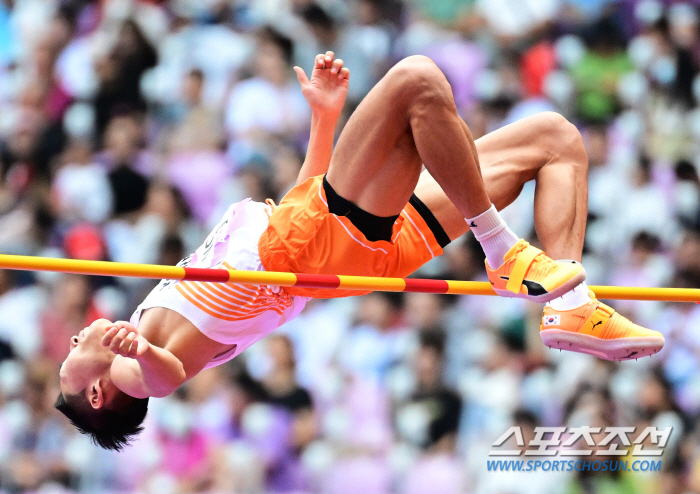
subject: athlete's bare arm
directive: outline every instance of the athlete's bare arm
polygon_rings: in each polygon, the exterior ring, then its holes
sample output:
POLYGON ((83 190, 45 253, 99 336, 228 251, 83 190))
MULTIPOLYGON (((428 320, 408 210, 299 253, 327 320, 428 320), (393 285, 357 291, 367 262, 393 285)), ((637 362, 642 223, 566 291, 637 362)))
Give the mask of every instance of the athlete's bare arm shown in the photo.
POLYGON ((344 105, 347 94, 349 75, 349 70, 343 66, 343 60, 335 58, 334 52, 328 51, 325 55, 321 54, 316 57, 310 81, 301 67, 294 67, 305 98, 312 110, 311 132, 306 157, 297 179, 297 184, 303 183, 307 178, 327 173, 333 150, 334 134, 336 124, 344 105))
POLYGON ((105 335, 102 340, 102 344, 117 355, 111 365, 110 374, 113 382, 119 389, 127 394, 136 398, 157 397, 164 397, 175 391, 186 380, 186 375, 182 362, 169 351, 151 344, 143 336, 139 335, 137 328, 125 321, 118 321, 105 335))

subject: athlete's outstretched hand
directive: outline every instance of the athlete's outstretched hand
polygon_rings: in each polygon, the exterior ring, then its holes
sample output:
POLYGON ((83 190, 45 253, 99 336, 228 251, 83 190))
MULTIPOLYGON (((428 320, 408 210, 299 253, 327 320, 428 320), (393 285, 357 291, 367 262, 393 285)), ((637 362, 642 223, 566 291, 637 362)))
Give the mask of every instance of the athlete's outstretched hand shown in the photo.
POLYGON ((103 346, 108 347, 115 354, 130 358, 137 358, 143 356, 149 348, 149 343, 142 337, 138 333, 137 329, 130 323, 123 321, 116 321, 114 325, 110 326, 101 341, 103 346))
POLYGON ((310 81, 307 77, 303 69, 297 66, 293 67, 296 73, 304 96, 315 115, 337 118, 340 114, 346 98, 349 80, 349 69, 344 67, 342 59, 336 59, 333 51, 328 51, 325 55, 321 54, 317 55, 310 81))

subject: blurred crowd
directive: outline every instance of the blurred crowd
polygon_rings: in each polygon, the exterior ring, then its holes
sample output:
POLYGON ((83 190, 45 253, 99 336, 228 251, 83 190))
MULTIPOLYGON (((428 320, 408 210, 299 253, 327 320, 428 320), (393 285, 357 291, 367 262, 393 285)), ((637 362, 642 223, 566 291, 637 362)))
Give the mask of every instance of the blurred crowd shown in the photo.
MULTIPOLYGON (((590 156, 590 210, 584 258, 589 284, 700 287, 700 7, 698 3, 649 0, 143 0, 0 0, 0 253, 173 265, 196 248, 230 203, 246 198, 279 200, 294 183, 308 140, 310 113, 291 69, 295 63, 310 71, 315 54, 333 49, 351 71, 348 101, 337 132, 368 91, 395 62, 411 54, 430 55, 450 79, 458 108, 476 138, 527 115, 549 110, 560 112, 580 128, 590 156)), ((154 285, 154 281, 0 271, 0 493, 138 492, 143 493, 348 493, 603 494, 700 492, 700 311, 695 303, 617 302, 616 310, 666 335, 666 349, 652 358, 618 364, 544 348, 537 336, 541 307, 512 299, 375 293, 363 297, 311 302, 300 317, 227 364, 201 373, 172 397, 152 401, 143 436, 120 455, 99 450, 54 411, 58 366, 68 352, 69 338, 96 318, 125 319, 154 285), (516 423, 528 439, 536 426, 673 427, 660 472, 487 472, 490 444, 516 423)), ((469 235, 421 270, 421 277, 484 280, 483 253, 469 235)), ((528 184, 519 200, 503 212, 513 231, 533 238, 533 184, 528 184)))

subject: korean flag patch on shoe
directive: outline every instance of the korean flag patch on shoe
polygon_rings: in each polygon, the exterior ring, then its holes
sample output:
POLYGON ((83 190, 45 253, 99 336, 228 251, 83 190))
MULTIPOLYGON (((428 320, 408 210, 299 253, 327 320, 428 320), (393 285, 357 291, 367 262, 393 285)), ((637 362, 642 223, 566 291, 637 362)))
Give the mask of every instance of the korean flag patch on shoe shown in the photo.
POLYGON ((560 315, 551 315, 543 317, 543 326, 555 326, 560 325, 560 315))

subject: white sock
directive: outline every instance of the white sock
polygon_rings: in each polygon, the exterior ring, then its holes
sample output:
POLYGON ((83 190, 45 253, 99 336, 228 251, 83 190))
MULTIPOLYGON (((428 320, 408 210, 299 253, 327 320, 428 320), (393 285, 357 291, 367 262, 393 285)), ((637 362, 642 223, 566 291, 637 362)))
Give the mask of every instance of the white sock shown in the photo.
POLYGON ((583 282, 574 288, 560 297, 553 299, 545 305, 552 307, 554 310, 561 311, 565 311, 574 309, 579 307, 590 301, 589 289, 585 282, 583 282))
POLYGON ((495 269, 503 264, 505 254, 518 242, 519 238, 511 231, 494 206, 492 205, 489 209, 477 216, 466 220, 476 238, 480 243, 486 255, 490 268, 495 269))

